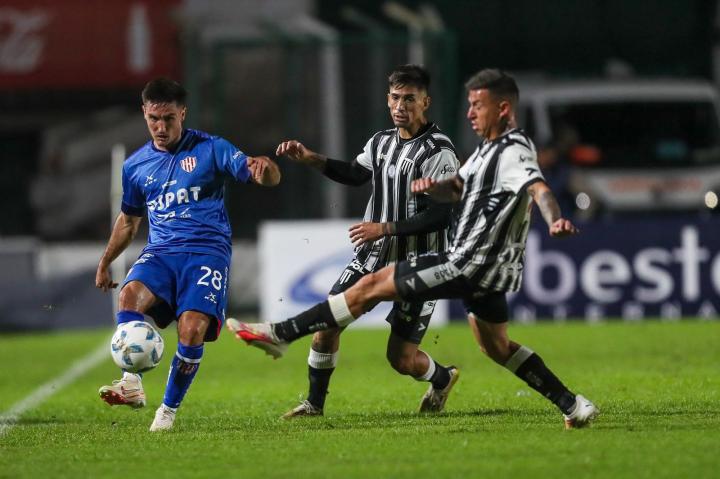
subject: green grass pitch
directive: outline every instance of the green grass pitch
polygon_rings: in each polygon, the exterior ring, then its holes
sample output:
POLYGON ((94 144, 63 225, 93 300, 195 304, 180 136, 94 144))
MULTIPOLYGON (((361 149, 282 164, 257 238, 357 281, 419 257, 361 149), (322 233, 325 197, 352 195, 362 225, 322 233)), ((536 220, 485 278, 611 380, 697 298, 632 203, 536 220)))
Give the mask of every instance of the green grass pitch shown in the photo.
MULTIPOLYGON (((238 477, 283 478, 469 478, 482 477, 711 478, 720 472, 720 321, 686 321, 668 323, 656 321, 624 323, 511 325, 512 338, 536 350, 569 387, 595 401, 603 412, 591 429, 564 431, 559 411, 509 373, 481 355, 466 324, 429 330, 423 347, 440 362, 459 366, 462 375, 442 415, 420 416, 414 412, 426 385, 395 374, 384 360, 387 330, 350 330, 343 337, 339 366, 334 375, 324 417, 284 422, 277 418, 306 393, 306 361, 309 338, 294 344, 285 358, 275 361, 224 333, 218 342, 207 346, 202 366, 170 432, 150 434, 147 430, 162 396, 168 365, 177 341, 173 332, 165 331, 166 352, 160 367, 144 376, 149 407, 138 411, 104 405, 97 396, 97 387, 118 377, 110 358, 24 415, 0 437, 0 478, 122 477, 127 478, 238 477)), ((110 330, 78 333, 0 336, 0 414, 111 337, 110 330)))

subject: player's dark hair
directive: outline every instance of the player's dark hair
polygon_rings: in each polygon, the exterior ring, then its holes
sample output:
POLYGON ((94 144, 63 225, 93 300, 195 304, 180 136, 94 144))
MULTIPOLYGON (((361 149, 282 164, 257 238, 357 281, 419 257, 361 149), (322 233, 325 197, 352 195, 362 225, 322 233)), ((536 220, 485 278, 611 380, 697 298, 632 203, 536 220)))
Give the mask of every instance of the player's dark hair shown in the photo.
POLYGON ((519 98, 519 90, 514 78, 502 70, 496 69, 483 69, 476 73, 466 82, 465 86, 468 91, 482 89, 486 89, 495 97, 509 101, 513 104, 516 104, 519 98))
POLYGON ((187 92, 184 87, 177 82, 167 78, 156 78, 147 83, 142 91, 141 97, 143 104, 148 103, 175 103, 181 106, 186 106, 187 92))
POLYGON ((421 90, 429 91, 430 81, 430 76, 427 70, 420 65, 410 64, 406 64, 395 68, 388 77, 388 84, 390 88, 406 86, 414 86, 421 90))

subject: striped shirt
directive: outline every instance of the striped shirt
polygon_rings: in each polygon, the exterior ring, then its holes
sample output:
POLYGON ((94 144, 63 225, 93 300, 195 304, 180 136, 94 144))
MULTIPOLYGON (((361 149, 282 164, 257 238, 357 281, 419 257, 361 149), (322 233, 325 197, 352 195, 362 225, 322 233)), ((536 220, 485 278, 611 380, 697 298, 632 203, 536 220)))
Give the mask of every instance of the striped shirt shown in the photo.
POLYGON ((515 291, 519 289, 523 266, 524 252, 530 221, 531 199, 525 188, 532 183, 544 179, 537 162, 536 148, 529 138, 522 130, 513 129, 492 141, 486 141, 479 146, 458 172, 464 183, 462 198, 457 214, 453 242, 449 250, 448 258, 457 267, 461 274, 483 289, 498 291, 515 291))
MULTIPOLYGON (((421 134, 411 139, 402 139, 396 128, 377 132, 366 144, 362 152, 357 157, 357 162, 372 173, 372 194, 367 205, 364 222, 391 222, 404 220, 426 209, 428 204, 427 196, 412 194, 410 188, 412 180, 427 177, 443 180, 454 177, 460 167, 452 141, 431 122, 421 134)), ((404 236, 385 236, 373 242, 363 244, 355 250, 356 258, 368 269, 374 271, 390 263, 427 253, 444 251, 446 247, 445 230, 429 233, 404 236)))

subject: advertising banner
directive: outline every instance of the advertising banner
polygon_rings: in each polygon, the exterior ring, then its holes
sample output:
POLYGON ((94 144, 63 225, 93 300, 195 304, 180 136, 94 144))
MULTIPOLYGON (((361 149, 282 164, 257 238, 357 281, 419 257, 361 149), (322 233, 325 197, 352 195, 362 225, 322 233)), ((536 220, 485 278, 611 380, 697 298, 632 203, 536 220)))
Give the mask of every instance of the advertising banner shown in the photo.
MULTIPOLYGON (((348 235, 348 228, 358 220, 347 220, 267 222, 261 226, 258 245, 260 264, 260 300, 262 321, 277 322, 295 315, 327 298, 329 291, 352 258, 353 248, 348 235)), ((387 325, 385 319, 391 308, 391 303, 381 303, 351 326, 374 326, 387 325)), ((433 327, 446 323, 448 316, 448 302, 442 301, 436 305, 432 320, 433 327)))
POLYGON ((142 85, 156 75, 174 76, 178 73, 179 59, 177 29, 172 17, 173 9, 179 4, 179 0, 166 0, 119 2, 110 2, 99 0, 4 0, 0 6, 0 88, 7 89, 49 88, 126 87, 142 85))
POLYGON ((677 319, 685 317, 717 318, 720 307, 720 217, 714 216, 706 219, 670 217, 601 221, 580 225, 581 232, 577 237, 561 239, 551 238, 538 220, 530 233, 527 246, 522 290, 510 297, 511 315, 517 320, 584 318, 591 321, 611 317, 629 320, 645 318, 677 319))

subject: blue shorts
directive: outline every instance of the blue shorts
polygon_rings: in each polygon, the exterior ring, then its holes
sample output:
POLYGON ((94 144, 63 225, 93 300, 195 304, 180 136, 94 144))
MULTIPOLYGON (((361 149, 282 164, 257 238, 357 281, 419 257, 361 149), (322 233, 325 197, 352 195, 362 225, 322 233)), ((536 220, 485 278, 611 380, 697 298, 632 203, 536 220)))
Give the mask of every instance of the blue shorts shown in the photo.
POLYGON ((205 341, 214 341, 218 336, 225 320, 226 296, 229 272, 229 259, 211 255, 192 253, 179 253, 167 254, 143 253, 133 265, 125 279, 123 286, 132 281, 139 281, 149 289, 160 301, 144 313, 153 318, 160 328, 164 328, 177 319, 183 312, 191 310, 206 314, 215 320, 209 326, 205 336, 205 341))

